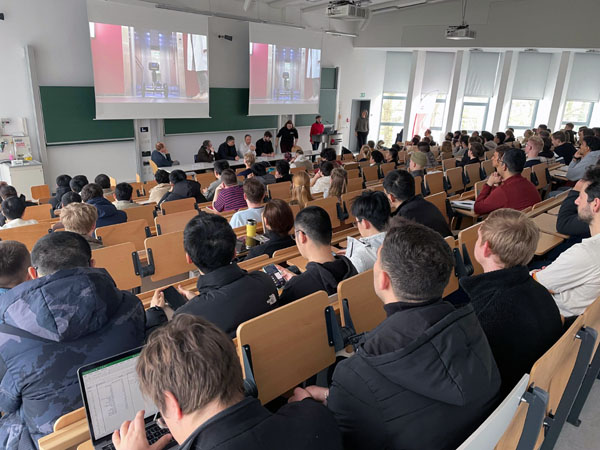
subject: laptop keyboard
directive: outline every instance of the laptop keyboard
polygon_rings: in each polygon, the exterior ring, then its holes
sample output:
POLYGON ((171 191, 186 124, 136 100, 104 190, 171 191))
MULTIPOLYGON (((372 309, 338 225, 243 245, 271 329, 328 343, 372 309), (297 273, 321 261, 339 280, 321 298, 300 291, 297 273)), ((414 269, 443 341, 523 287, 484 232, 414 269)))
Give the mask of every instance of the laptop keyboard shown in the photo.
MULTIPOLYGON (((154 444, 157 441, 164 435, 169 433, 169 429, 162 429, 155 423, 146 428, 146 436, 150 445, 154 444)), ((115 450, 115 446, 111 443, 102 447, 102 450, 115 450)))

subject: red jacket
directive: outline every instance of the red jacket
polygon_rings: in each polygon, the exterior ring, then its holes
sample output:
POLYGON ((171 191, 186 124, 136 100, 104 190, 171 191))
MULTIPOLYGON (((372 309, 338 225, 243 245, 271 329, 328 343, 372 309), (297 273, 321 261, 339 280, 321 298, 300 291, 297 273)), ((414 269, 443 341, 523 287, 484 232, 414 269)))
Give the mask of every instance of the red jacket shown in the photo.
POLYGON ((310 141, 312 144, 312 136, 315 135, 323 134, 324 130, 324 125, 321 123, 316 122, 312 124, 310 131, 310 141))
POLYGON ((493 188, 486 184, 483 187, 474 205, 474 212, 481 215, 486 214, 501 208, 509 208, 517 210, 522 210, 541 201, 540 194, 533 184, 519 174, 510 177, 502 182, 499 186, 493 188))

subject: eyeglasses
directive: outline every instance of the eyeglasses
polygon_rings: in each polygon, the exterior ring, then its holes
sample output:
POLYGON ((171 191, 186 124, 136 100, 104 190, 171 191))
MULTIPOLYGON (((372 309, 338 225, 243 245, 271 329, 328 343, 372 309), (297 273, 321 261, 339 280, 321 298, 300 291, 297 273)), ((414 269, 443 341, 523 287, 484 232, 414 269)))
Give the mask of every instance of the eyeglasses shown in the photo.
POLYGON ((356 218, 352 223, 354 227, 358 227, 358 224, 364 219, 356 218))

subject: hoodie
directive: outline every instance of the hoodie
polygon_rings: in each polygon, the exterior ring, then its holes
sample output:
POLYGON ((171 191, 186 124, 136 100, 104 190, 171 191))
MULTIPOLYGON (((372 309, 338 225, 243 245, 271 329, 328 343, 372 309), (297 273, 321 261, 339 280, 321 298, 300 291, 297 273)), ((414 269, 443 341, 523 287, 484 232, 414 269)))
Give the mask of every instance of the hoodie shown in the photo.
POLYGON ((322 263, 310 262, 307 264, 305 272, 300 275, 293 277, 286 283, 280 297, 280 304, 284 305, 321 290, 326 291, 328 295, 336 294, 338 283, 357 274, 358 272, 349 259, 344 256, 335 256, 334 261, 321 264, 322 263))
POLYGON ((83 406, 76 370, 87 364, 142 345, 144 337, 144 307, 134 295, 117 289, 112 279, 104 269, 74 268, 23 283, 0 296, 0 408, 5 414, 0 420, 0 449, 36 449, 38 439, 52 432, 53 422, 61 416, 83 406))
POLYGON ((410 303, 398 302, 384 305, 388 318, 365 337, 354 356, 339 363, 335 369, 328 397, 328 407, 333 413, 342 432, 345 449, 454 449, 471 434, 495 407, 500 386, 500 376, 487 340, 471 305, 458 309, 439 298, 424 302, 410 303))
POLYGON ((57 208, 61 207, 61 203, 62 197, 65 193, 71 192, 71 188, 68 186, 64 187, 57 187, 56 192, 54 196, 50 198, 49 203, 52 205, 53 209, 57 209, 57 208))
POLYGON ((183 181, 176 183, 173 187, 172 191, 166 192, 160 201, 159 205, 164 202, 194 197, 197 203, 203 203, 208 201, 201 192, 201 187, 199 183, 195 181, 191 180, 183 180, 183 181))
POLYGON ((96 207, 98 214, 98 218, 96 224, 96 228, 123 223, 127 221, 127 216, 125 212, 119 210, 108 200, 103 197, 96 197, 88 200, 87 203, 96 207))

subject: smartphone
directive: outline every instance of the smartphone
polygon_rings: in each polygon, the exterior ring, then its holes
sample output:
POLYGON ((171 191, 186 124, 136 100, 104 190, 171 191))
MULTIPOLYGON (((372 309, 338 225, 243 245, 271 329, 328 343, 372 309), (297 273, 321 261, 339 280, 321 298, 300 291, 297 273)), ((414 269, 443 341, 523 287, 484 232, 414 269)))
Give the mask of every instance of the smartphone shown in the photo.
POLYGON ((274 264, 266 265, 263 269, 264 272, 271 276, 272 279, 278 289, 282 288, 285 285, 286 281, 281 273, 274 264))
POLYGON ((182 306, 187 303, 186 298, 179 293, 174 286, 170 286, 163 290, 165 298, 166 303, 175 311, 182 306))

